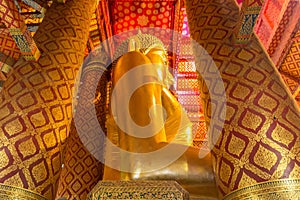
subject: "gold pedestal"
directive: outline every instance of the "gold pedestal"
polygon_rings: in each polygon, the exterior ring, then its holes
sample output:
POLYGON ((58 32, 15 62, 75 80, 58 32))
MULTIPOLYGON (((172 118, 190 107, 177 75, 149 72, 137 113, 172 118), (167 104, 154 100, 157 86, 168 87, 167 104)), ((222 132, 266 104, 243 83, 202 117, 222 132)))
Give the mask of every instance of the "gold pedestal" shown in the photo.
POLYGON ((189 199, 189 193, 185 190, 175 181, 100 181, 92 190, 89 194, 87 200, 96 200, 100 199, 104 200, 113 199, 124 199, 122 200, 129 199, 172 199, 185 200, 189 199))

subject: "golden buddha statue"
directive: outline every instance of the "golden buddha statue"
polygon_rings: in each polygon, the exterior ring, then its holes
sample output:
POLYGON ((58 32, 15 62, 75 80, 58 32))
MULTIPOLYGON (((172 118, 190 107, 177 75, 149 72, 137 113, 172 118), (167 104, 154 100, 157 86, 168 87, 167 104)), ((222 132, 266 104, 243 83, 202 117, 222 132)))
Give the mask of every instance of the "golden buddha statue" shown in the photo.
POLYGON ((137 179, 168 180, 176 180, 193 195, 211 197, 217 197, 217 194, 211 162, 210 154, 200 159, 198 155, 199 149, 192 147, 192 134, 191 123, 180 104, 174 96, 169 90, 169 86, 173 83, 174 79, 167 67, 167 55, 163 43, 157 38, 147 34, 140 33, 131 37, 122 43, 116 51, 116 60, 113 65, 112 74, 112 89, 110 111, 106 124, 107 130, 107 136, 112 143, 119 148, 112 148, 107 145, 105 166, 103 180, 133 180, 137 179), (133 69, 138 71, 129 78, 126 73, 133 73, 133 69), (133 87, 134 81, 140 82, 141 86, 133 87), (150 156, 154 152, 158 154, 160 158, 150 156), (137 154, 142 154, 144 159, 138 159, 141 158, 137 154), (118 164, 111 167, 109 163, 114 163, 118 164), (174 159, 167 160, 173 155, 174 159), (136 126, 131 124, 136 122, 136 126))

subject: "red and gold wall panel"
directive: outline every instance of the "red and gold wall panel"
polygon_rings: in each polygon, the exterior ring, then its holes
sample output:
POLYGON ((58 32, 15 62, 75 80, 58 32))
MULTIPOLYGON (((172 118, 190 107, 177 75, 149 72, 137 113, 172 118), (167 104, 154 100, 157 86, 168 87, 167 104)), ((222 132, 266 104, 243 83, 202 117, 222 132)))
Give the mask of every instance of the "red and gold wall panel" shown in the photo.
POLYGON ((113 17, 113 24, 115 32, 114 33, 116 34, 137 28, 138 27, 142 28, 143 27, 160 27, 165 29, 173 27, 172 20, 174 16, 174 1, 109 1, 113 3, 112 4, 110 10, 112 11, 111 14, 113 17))
POLYGON ((288 1, 282 0, 266 0, 261 12, 255 28, 257 34, 261 41, 264 46, 269 46, 269 39, 271 38, 271 34, 276 30, 279 24, 280 20, 281 12, 285 11, 283 6, 288 1))
POLYGON ((262 11, 259 16, 255 28, 255 32, 275 64, 278 68, 283 59, 282 54, 286 52, 291 40, 293 36, 293 33, 297 25, 298 21, 300 17, 300 5, 299 1, 289 0, 266 0, 262 9, 262 11))
MULTIPOLYGON (((175 14, 180 12, 182 6, 181 2, 176 0, 162 1, 153 1, 155 0, 145 1, 141 0, 137 1, 119 1, 108 0, 109 4, 110 16, 112 23, 113 31, 113 35, 132 30, 139 28, 151 27, 152 28, 157 27, 161 29, 154 31, 153 29, 150 33, 162 40, 167 47, 172 45, 171 41, 172 39, 172 34, 168 31, 163 29, 171 29, 171 30, 182 27, 175 27, 175 24, 180 24, 180 18, 175 17, 175 14)), ((124 40, 124 38, 120 38, 120 41, 124 40)), ((119 44, 118 40, 116 43, 119 44)))

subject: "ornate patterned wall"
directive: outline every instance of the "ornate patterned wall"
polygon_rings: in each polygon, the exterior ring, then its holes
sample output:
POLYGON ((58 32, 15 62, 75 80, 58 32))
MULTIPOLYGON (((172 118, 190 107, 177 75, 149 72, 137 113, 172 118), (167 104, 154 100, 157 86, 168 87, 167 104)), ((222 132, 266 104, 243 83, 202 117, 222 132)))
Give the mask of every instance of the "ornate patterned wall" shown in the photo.
MULTIPOLYGON (((94 7, 91 1, 70 1, 65 5, 53 4, 38 32, 34 38, 42 52, 41 60, 37 63, 27 63, 22 60, 15 65, 15 69, 8 78, 0 98, 0 141, 4 144, 0 149, 0 182, 32 190, 53 199, 58 183, 60 189, 57 195, 84 199, 87 193, 101 176, 101 165, 89 154, 80 141, 74 123, 69 130, 71 115, 71 91, 78 68, 82 60, 88 29, 90 33, 89 44, 91 49, 112 34, 111 25, 114 29, 114 34, 141 26, 176 28, 172 21, 179 20, 180 27, 182 21, 173 14, 180 11, 182 4, 174 4, 178 1, 157 2, 143 1, 136 2, 124 1, 101 1, 93 23, 89 27, 89 17, 94 7), (64 168, 58 182, 59 174, 63 158, 65 158, 64 168), (64 148, 70 130, 66 155, 61 152, 64 148), (101 14, 100 7, 113 15, 101 14), (106 26, 107 30, 98 29, 106 26)), ((222 73, 228 98, 225 128, 215 151, 215 166, 220 192, 224 195, 243 187, 269 180, 299 176, 299 162, 297 155, 299 132, 297 124, 299 113, 293 100, 261 45, 252 34, 256 18, 263 0, 243 1, 243 5, 240 24, 236 26, 239 10, 233 1, 227 1, 199 3, 191 0, 188 4, 189 19, 193 37, 211 53, 222 73), (245 46, 233 48, 230 37, 235 26, 239 28, 235 32, 245 46)), ((300 11, 299 2, 291 0, 266 0, 256 28, 257 33, 281 72, 294 97, 300 100, 299 87, 299 80, 292 77, 299 77, 298 63, 299 51, 299 26, 296 15, 300 11), (284 61, 281 57, 287 57, 284 61)), ((7 53, 0 55, 0 62, 13 63, 22 53, 17 45, 27 43, 31 39, 25 30, 15 6, 10 10, 16 12, 18 21, 15 37, 6 36, 10 33, 0 22, 0 51, 7 53)), ((196 134, 194 145, 198 146, 202 145, 205 131, 204 121, 193 126, 196 134)), ((192 95, 183 95, 178 98, 185 104, 187 109, 194 109, 199 100, 192 95)), ((104 101, 100 99, 98 109, 100 123, 105 117, 104 101)), ((209 120, 209 97, 204 92, 204 108, 207 113, 205 118, 209 120)), ((85 74, 85 80, 91 80, 98 76, 96 71, 85 74)), ((0 184, 2 194, 10 193, 9 188, 0 184)), ((90 101, 96 96, 87 92, 85 101, 90 101)), ((179 80, 178 86, 184 89, 186 80, 179 80)), ((195 84, 194 73, 187 82, 195 84)), ((35 0, 40 6, 48 2, 43 0, 35 0)), ((8 72, 8 67, 0 64, 0 69, 8 72)), ((0 79, 4 80, 8 77, 0 72, 0 79)), ((42 7, 35 4, 36 9, 43 12, 42 7)), ((6 5, 10 1, 3 0, 1 6, 6 5)), ((1 16, 12 14, 0 12, 1 16)), ((205 88, 203 80, 201 80, 201 87, 205 88)), ((102 84, 98 90, 104 91, 102 84)), ((25 17, 29 20, 32 15, 25 17)), ((15 24, 12 20, 7 23, 15 24)), ((171 38, 166 39, 167 44, 171 38)), ((155 34, 163 35, 163 32, 155 34)))
POLYGON ((291 0, 269 0, 265 2, 262 11, 258 19, 255 27, 255 31, 262 43, 265 48, 267 49, 268 53, 278 68, 282 60, 282 54, 286 49, 289 45, 290 41, 293 36, 293 32, 298 22, 299 17, 300 7, 299 1, 291 0))
POLYGON ((300 5, 299 1, 289 0, 271 1, 269 0, 265 2, 263 7, 256 26, 255 31, 257 35, 281 74, 286 84, 289 88, 292 94, 299 103, 298 92, 299 94, 300 75, 298 72, 299 65, 298 56, 298 50, 297 41, 299 36, 300 35, 296 33, 299 31, 300 21, 300 5))

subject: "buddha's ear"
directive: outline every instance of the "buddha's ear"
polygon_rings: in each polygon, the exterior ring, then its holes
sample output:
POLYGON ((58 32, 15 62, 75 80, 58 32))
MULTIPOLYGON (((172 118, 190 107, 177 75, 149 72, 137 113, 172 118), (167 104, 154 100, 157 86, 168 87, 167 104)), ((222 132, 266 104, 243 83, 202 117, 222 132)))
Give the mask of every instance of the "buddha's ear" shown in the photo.
POLYGON ((167 67, 166 70, 166 77, 164 81, 164 83, 167 87, 168 88, 172 87, 170 86, 172 85, 176 82, 174 77, 169 71, 167 67))

